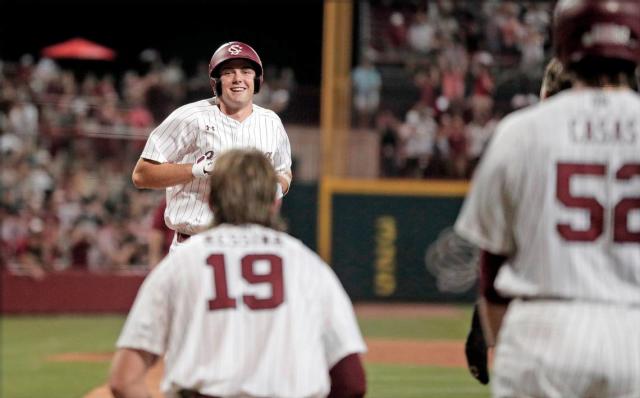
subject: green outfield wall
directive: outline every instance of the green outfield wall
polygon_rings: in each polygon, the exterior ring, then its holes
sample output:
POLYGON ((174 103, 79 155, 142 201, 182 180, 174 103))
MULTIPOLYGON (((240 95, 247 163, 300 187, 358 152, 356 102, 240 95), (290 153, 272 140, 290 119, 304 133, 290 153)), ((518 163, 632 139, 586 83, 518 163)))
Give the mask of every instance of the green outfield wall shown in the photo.
POLYGON ((366 301, 454 301, 467 302, 476 299, 477 251, 450 233, 469 186, 466 181, 358 180, 338 179, 324 179, 317 189, 315 184, 297 184, 284 201, 283 213, 289 224, 290 232, 322 255, 334 268, 352 299, 366 301), (317 220, 310 216, 310 209, 318 209, 317 220))

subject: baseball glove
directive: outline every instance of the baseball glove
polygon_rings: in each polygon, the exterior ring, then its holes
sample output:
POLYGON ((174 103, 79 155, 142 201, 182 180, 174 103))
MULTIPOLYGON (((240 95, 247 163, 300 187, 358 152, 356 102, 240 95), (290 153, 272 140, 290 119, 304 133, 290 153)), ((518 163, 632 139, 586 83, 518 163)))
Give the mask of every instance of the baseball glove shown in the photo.
POLYGON ((465 343, 465 354, 468 368, 472 376, 480 382, 485 385, 489 383, 488 363, 487 354, 487 346, 484 337, 479 317, 477 305, 474 305, 471 327, 465 343))

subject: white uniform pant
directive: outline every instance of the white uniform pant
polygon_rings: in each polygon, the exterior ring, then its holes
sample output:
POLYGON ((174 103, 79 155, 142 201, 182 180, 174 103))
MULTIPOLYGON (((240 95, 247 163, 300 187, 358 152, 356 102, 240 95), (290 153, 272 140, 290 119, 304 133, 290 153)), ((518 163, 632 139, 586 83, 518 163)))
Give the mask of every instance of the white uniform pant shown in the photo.
POLYGON ((632 306, 576 301, 527 301, 515 300, 510 305, 498 336, 491 386, 493 397, 532 397, 575 398, 580 397, 603 398, 611 397, 622 398, 640 397, 640 306, 632 306))

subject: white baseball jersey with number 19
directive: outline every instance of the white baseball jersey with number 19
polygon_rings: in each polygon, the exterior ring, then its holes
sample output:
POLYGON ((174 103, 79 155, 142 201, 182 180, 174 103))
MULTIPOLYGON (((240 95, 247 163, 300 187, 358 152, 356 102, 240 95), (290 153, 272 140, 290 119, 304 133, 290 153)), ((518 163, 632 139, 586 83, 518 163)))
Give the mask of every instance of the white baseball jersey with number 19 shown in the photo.
MULTIPOLYGON (((150 135, 140 157, 162 163, 194 163, 202 157, 215 158, 224 151, 235 148, 256 148, 269 157, 277 172, 291 178, 291 152, 289 140, 281 120, 274 112, 254 104, 252 114, 241 123, 223 113, 212 98, 184 105, 172 112, 150 135)), ((167 206, 165 213, 165 222, 170 229, 189 235, 193 235, 210 227, 213 215, 208 205, 208 178, 199 178, 185 184, 166 188, 167 206)))
POLYGON ((498 396, 640 396, 640 96, 630 90, 572 89, 511 115, 502 121, 473 179, 472 186, 456 225, 458 233, 488 252, 509 256, 509 261, 500 270, 495 283, 496 290, 507 296, 530 298, 511 304, 500 331, 496 353, 494 393, 498 396))
POLYGON ((167 397, 173 397, 180 388, 196 390, 203 394, 216 396, 303 397, 325 397, 330 391, 329 369, 346 355, 365 352, 366 348, 357 324, 351 302, 331 268, 300 242, 287 234, 256 225, 234 226, 224 224, 193 237, 168 255, 149 275, 141 288, 116 346, 140 349, 160 355, 165 354, 165 375, 161 386, 167 397))

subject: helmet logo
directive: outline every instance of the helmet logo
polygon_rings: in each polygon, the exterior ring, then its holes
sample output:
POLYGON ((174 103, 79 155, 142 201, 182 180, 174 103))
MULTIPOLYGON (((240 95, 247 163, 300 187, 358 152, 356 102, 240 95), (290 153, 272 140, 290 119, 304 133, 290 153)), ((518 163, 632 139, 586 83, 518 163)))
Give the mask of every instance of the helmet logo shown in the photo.
POLYGON ((237 55, 242 52, 242 46, 235 44, 231 46, 230 46, 227 51, 233 55, 237 55))
POLYGON ((630 43, 631 39, 631 32, 628 27, 609 23, 610 24, 595 24, 590 31, 585 33, 582 38, 582 43, 586 46, 611 44, 614 45, 626 45, 630 43))

